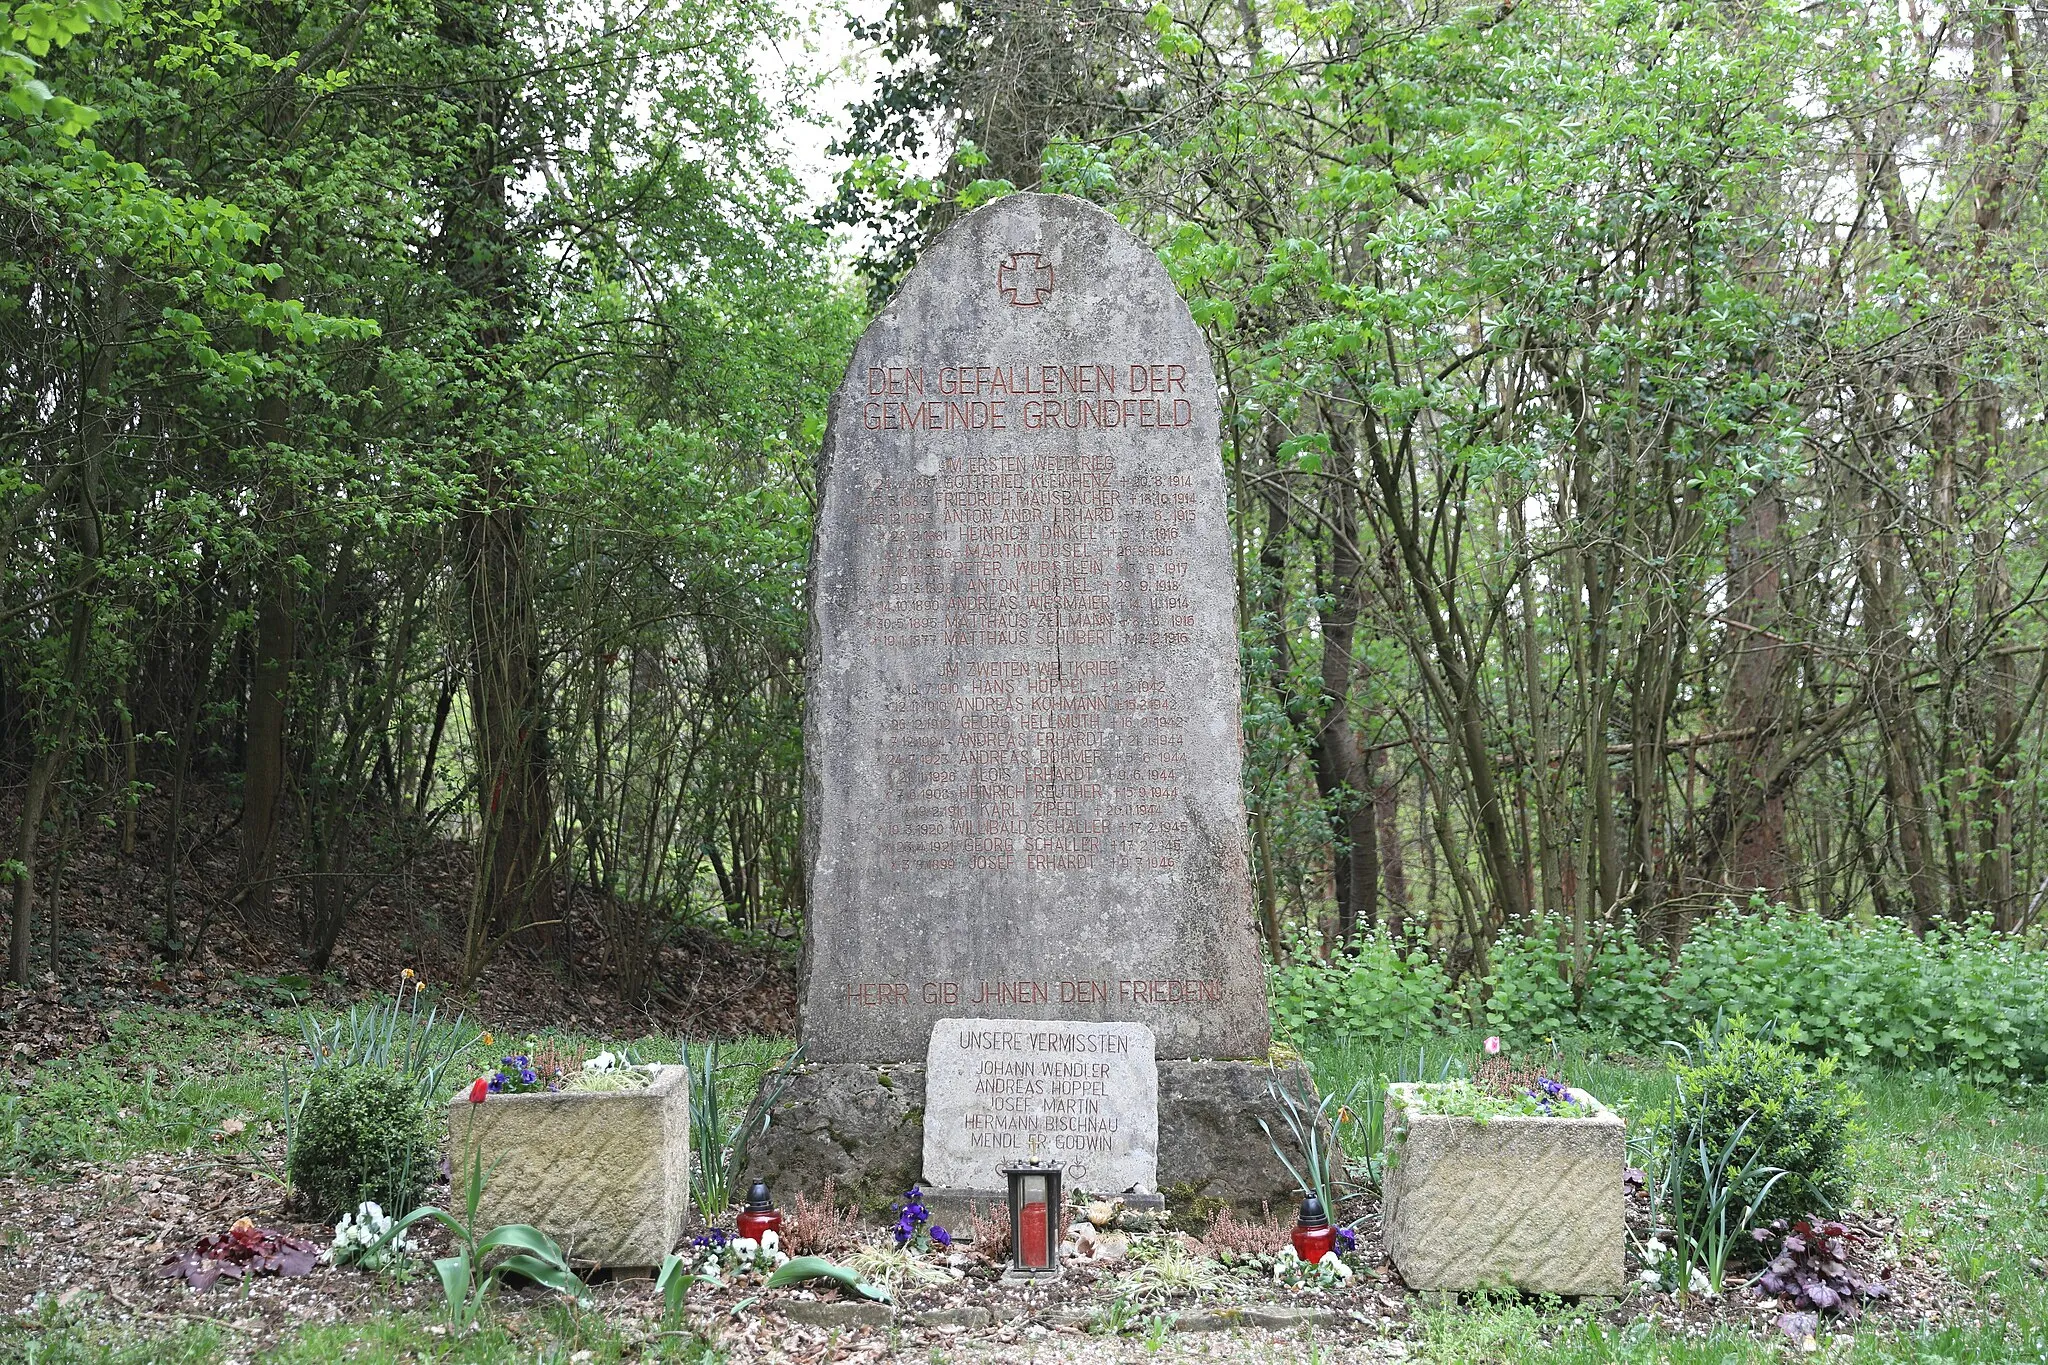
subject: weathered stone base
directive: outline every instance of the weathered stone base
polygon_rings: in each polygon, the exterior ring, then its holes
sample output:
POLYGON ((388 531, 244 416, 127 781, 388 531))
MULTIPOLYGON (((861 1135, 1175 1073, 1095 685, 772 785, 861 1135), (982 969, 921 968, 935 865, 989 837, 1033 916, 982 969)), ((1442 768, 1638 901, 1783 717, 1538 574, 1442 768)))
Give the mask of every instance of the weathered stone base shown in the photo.
MULTIPOLYGON (((844 1063, 805 1065, 794 1074, 775 1107, 771 1124, 749 1147, 750 1178, 768 1179, 780 1206, 787 1208, 798 1190, 815 1195, 830 1178, 840 1198, 878 1216, 922 1175, 924 1067, 844 1063)), ((1263 1117, 1283 1143, 1289 1131, 1267 1088, 1275 1074, 1296 1096, 1314 1104, 1313 1082, 1299 1062, 1276 1068, 1258 1062, 1159 1060, 1159 1185, 1171 1213, 1184 1224, 1201 1224, 1223 1206, 1254 1215, 1265 1205, 1284 1215, 1300 1196, 1257 1121, 1263 1117)))

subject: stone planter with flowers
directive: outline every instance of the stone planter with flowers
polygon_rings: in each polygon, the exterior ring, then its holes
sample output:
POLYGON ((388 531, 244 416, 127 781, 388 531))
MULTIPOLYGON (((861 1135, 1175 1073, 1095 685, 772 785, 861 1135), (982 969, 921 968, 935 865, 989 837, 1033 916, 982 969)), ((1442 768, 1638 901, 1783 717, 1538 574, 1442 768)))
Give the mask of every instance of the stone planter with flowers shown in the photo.
POLYGON ((688 1071, 683 1066, 632 1066, 608 1053, 562 1074, 545 1075, 526 1057, 506 1058, 500 1071, 450 1102, 450 1158, 455 1206, 461 1208, 473 1154, 480 1149, 486 1178, 478 1213, 478 1227, 527 1222, 554 1239, 573 1263, 586 1268, 653 1270, 679 1241, 689 1198, 690 1129, 688 1071))
POLYGON ((1466 1081, 1388 1086, 1384 1122, 1388 1163, 1382 1200, 1385 1250, 1412 1289, 1459 1291, 1496 1287, 1576 1297, 1620 1295, 1624 1286, 1625 1124, 1620 1117, 1588 1093, 1542 1079, 1527 1095, 1501 1100, 1466 1081))

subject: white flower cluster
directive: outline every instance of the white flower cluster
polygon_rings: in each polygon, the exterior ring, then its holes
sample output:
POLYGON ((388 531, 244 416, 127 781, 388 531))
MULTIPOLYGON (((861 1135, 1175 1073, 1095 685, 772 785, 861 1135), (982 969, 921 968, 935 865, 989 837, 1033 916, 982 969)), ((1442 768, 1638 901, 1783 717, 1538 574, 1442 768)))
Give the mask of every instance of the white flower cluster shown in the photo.
POLYGON ((582 1063, 582 1070, 587 1074, 601 1074, 624 1069, 628 1063, 624 1059, 607 1050, 600 1053, 582 1063))
POLYGON ((1644 1244, 1642 1255, 1644 1266, 1637 1274, 1638 1281, 1648 1287, 1670 1291, 1675 1289, 1680 1280, 1684 1280, 1690 1292, 1710 1298, 1714 1297, 1711 1281, 1701 1267, 1683 1265, 1675 1249, 1653 1236, 1644 1244))
POLYGON ((334 1237, 328 1253, 331 1263, 339 1268, 354 1265, 374 1271, 414 1254, 417 1249, 411 1235, 401 1235, 373 1251, 372 1247, 389 1232, 394 1220, 387 1216, 375 1201, 361 1203, 354 1215, 345 1214, 335 1226, 334 1237))
POLYGON ((689 1272, 703 1280, 718 1282, 729 1276, 736 1277, 748 1274, 768 1274, 788 1263, 790 1257, 780 1249, 780 1235, 771 1229, 765 1231, 758 1242, 750 1238, 736 1237, 725 1240, 722 1244, 710 1243, 697 1248, 695 1256, 688 1264, 689 1272))
POLYGON ((1355 1272, 1338 1255, 1331 1254, 1312 1264, 1302 1261, 1291 1245, 1283 1247, 1276 1256, 1272 1274, 1275 1282, 1288 1287, 1335 1289, 1351 1280, 1355 1272))

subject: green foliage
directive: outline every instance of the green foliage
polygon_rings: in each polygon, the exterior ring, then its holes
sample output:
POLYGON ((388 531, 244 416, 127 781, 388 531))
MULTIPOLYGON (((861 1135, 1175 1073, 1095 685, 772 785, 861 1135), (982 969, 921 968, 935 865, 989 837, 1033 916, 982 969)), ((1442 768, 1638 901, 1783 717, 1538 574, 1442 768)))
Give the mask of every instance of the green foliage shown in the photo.
POLYGON ((1596 1109, 1579 1101, 1568 1099, 1546 1102, 1525 1094, 1505 1098, 1483 1090, 1468 1079, 1459 1078, 1420 1086, 1410 1093, 1408 1108, 1411 1112, 1473 1119, 1480 1122, 1503 1117, 1552 1117, 1562 1119, 1594 1118, 1596 1109))
POLYGON ((887 1303, 892 1296, 886 1287, 866 1281, 853 1269, 818 1256, 794 1257, 773 1272, 766 1282, 766 1288, 775 1288, 818 1280, 824 1280, 868 1300, 887 1303))
POLYGON ((1313 1062, 1319 1087, 1329 1093, 1342 1092, 1347 1098, 1333 1116, 1334 1134, 1343 1151, 1348 1171, 1363 1188, 1376 1192, 1382 1187, 1389 1157, 1384 1120, 1388 1084, 1396 1082, 1445 1083, 1462 1069, 1456 1049, 1438 1048, 1433 1059, 1431 1042, 1419 1042, 1412 1048, 1371 1048, 1350 1044, 1318 1047, 1313 1062))
POLYGON ((1306 940, 1299 942, 1289 961, 1270 968, 1269 989, 1275 1032, 1286 1040, 1328 1035, 1365 1043, 1390 1044, 1426 1034, 1448 1021, 1455 1003, 1448 975, 1417 946, 1378 934, 1363 937, 1352 947, 1321 961, 1306 940))
POLYGON ((413 1089, 422 1104, 432 1104, 452 1093, 448 1077, 461 1069, 464 1052, 481 1041, 482 1032, 466 1026, 461 1014, 452 1021, 440 1020, 437 1005, 430 1005, 422 1016, 423 985, 409 971, 399 981, 388 1002, 349 1006, 347 1013, 323 1024, 310 1010, 300 1016, 300 1032, 308 1064, 316 1073, 331 1068, 371 1068, 392 1071, 413 1089))
POLYGON ((326 1068, 313 1075, 287 1153, 287 1171, 293 1185, 321 1217, 331 1218, 355 1209, 363 1200, 373 1200, 387 1208, 409 1208, 419 1200, 438 1165, 439 1136, 411 1080, 391 1069, 357 1066, 326 1068))
MULTIPOLYGON (((1813 914, 1761 907, 1719 915, 1694 931, 1674 970, 1642 946, 1632 926, 1600 935, 1590 950, 1580 993, 1573 993, 1571 949, 1563 925, 1539 922, 1526 937, 1506 936, 1495 947, 1493 971, 1482 982, 1485 1019, 1511 1046, 1574 1032, 1642 1050, 1736 1012, 1807 1058, 1839 1057, 1844 1065, 1881 1065, 1954 1076, 1985 1087, 2048 1085, 2048 954, 1981 924, 1933 929, 1922 939, 1893 921, 1827 920, 1813 914)), ((1286 1039, 1337 1038, 1375 1045, 1423 1033, 1466 1012, 1444 973, 1417 951, 1398 952, 1381 936, 1325 963, 1303 954, 1269 972, 1275 1030, 1286 1039)))
POLYGON ((1355 1092, 1326 1091, 1311 1105, 1305 1097, 1297 1097, 1276 1073, 1268 1077, 1267 1089, 1288 1130, 1299 1166, 1276 1136, 1263 1115, 1257 1121, 1274 1154, 1304 1197, 1316 1197, 1333 1218, 1338 1216, 1340 1189, 1336 1178, 1337 1130, 1355 1092))
POLYGON ((1945 1071, 1978 1085, 2048 1084, 2048 955, 1979 921, 1964 928, 1937 926, 1923 940, 1894 920, 1827 921, 1810 914, 1723 916, 1701 927, 1687 944, 1668 990, 1696 1020, 1737 1013, 1803 1052, 1920 1071, 1945 1071))
POLYGON ((720 1067, 721 1044, 713 1040, 699 1047, 694 1065, 685 1046, 681 1063, 689 1070, 692 1173, 692 1202, 713 1219, 729 1208, 745 1163, 748 1144, 758 1132, 765 1131, 773 1105, 787 1084, 802 1049, 791 1052, 775 1069, 763 1075, 757 1060, 720 1067), (732 1093, 734 1075, 746 1073, 759 1083, 759 1096, 750 1085, 740 1096, 732 1093))
POLYGON ((230 1149, 246 1149, 260 1142, 278 1115, 274 1065, 246 1035, 247 1021, 213 1012, 133 1008, 106 1017, 109 1039, 74 1056, 42 1064, 31 1073, 29 1086, 0 1100, 0 1135, 6 1164, 54 1175, 82 1162, 119 1158, 140 1151, 185 1151, 203 1147, 221 1150, 220 1123, 231 1118, 244 1120, 247 1129, 227 1141, 230 1149))
POLYGON ((1833 1057, 1813 1061, 1781 1041, 1757 1036, 1740 1015, 1713 1029, 1698 1028, 1693 1049, 1678 1048, 1684 1060, 1673 1063, 1674 1104, 1666 1125, 1666 1137, 1687 1152, 1703 1143, 1733 1173, 1730 1182, 1735 1198, 1754 1207, 1757 1218, 1833 1213, 1849 1189, 1861 1127, 1855 1118, 1862 1098, 1837 1075, 1833 1057))
POLYGON ((1590 950, 1579 990, 1574 991, 1573 952, 1565 923, 1540 919, 1526 933, 1505 935, 1494 947, 1493 970, 1484 981, 1484 1017, 1496 1031, 1522 1039, 1552 1037, 1571 1031, 1592 1031, 1631 1043, 1668 1037, 1671 1005, 1663 986, 1668 964, 1645 948, 1631 923, 1599 934, 1590 950))
POLYGON ((38 78, 38 62, 68 46, 96 23, 104 25, 119 20, 122 11, 118 0, 27 0, 10 6, 0 4, 0 104, 17 117, 50 119, 69 137, 94 123, 98 113, 52 91, 46 82, 38 78))

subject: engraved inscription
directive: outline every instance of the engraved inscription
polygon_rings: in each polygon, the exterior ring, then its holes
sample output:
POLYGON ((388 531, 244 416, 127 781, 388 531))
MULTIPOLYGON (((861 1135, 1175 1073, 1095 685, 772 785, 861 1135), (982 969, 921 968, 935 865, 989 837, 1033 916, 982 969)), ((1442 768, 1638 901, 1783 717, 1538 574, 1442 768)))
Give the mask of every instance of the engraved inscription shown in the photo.
MULTIPOLYGON (((871 854, 885 870, 1160 871, 1174 867, 1187 846, 1176 755, 1189 742, 1170 651, 1188 642, 1194 613, 1185 588, 1190 566, 1178 543, 1193 516, 1194 492, 1188 474, 1121 473, 1113 454, 1039 453, 944 456, 932 475, 879 474, 862 489, 857 522, 882 534, 883 594, 866 623, 869 644, 930 653, 931 665, 891 688, 878 719, 891 809, 880 821, 871 854), (1152 761, 1134 780, 1105 756, 1147 754, 1152 761), (1114 591, 1135 563, 1138 595, 1114 591)), ((945 365, 870 369, 868 391, 888 397, 940 394, 947 408, 984 404, 962 421, 970 431, 1007 420, 1004 405, 1021 392, 1101 393, 1110 404, 1139 402, 1130 393, 1185 390, 1184 365, 1132 361, 1126 364, 945 365)))
POLYGON ((1153 1030, 1138 1024, 1094 1024, 1062 1020, 1025 1024, 994 1016, 935 1021, 928 1048, 923 1172, 936 1183, 984 1189, 1002 1189, 1001 1165, 1027 1158, 1058 1160, 1073 1188, 1109 1192, 1155 1188, 1157 1177, 1157 1073, 1153 1030))

